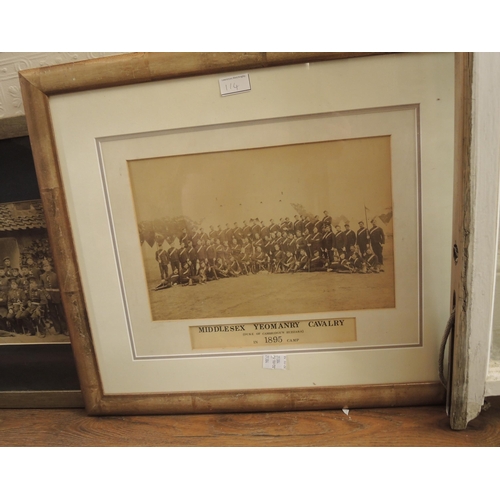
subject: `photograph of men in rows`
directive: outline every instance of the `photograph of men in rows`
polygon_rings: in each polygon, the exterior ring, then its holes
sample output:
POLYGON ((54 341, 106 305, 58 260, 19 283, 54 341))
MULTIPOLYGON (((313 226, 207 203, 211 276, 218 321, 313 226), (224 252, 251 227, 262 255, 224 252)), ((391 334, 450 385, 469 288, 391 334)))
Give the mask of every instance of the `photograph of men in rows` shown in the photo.
POLYGON ((134 161, 128 162, 152 314, 155 320, 266 315, 395 307, 390 137, 378 137, 345 141, 334 141, 134 161))
POLYGON ((16 258, 19 262, 18 267, 12 265, 13 256, 9 254, 0 257, 0 342, 16 343, 35 342, 68 342, 68 330, 63 309, 57 276, 54 270, 48 239, 37 235, 32 237, 24 235, 18 240, 20 244, 16 246, 16 258))

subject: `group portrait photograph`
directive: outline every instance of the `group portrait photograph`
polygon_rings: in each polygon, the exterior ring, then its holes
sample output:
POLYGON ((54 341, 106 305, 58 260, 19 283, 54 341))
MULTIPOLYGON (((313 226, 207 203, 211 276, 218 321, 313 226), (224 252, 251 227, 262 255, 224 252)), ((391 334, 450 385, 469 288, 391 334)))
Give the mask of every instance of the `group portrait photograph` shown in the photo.
POLYGON ((128 161, 128 167, 137 221, 137 232, 142 252, 145 279, 147 283, 152 317, 156 321, 207 318, 228 318, 389 308, 395 308, 394 242, 390 136, 294 144, 242 150, 213 152, 128 161))

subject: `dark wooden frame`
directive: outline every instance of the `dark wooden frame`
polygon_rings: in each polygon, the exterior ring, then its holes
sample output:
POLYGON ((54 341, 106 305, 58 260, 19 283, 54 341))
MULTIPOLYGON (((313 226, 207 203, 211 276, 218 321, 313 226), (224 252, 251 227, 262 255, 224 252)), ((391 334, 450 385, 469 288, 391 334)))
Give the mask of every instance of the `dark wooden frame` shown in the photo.
POLYGON ((163 394, 107 395, 103 393, 86 310, 60 174, 57 152, 51 120, 49 97, 60 94, 191 76, 345 58, 378 55, 370 53, 207 53, 185 54, 136 53, 56 66, 26 70, 19 74, 42 198, 49 223, 48 227, 58 274, 64 277, 63 299, 87 411, 91 414, 186 413, 305 410, 316 409, 397 406, 444 403, 445 390, 439 382, 357 386, 239 391, 218 391, 163 394))
MULTIPOLYGON (((80 407, 84 405, 81 391, 76 389, 69 389, 66 387, 78 387, 78 383, 75 384, 74 361, 71 347, 68 343, 63 345, 41 344, 28 344, 22 345, 0 344, 0 371, 2 376, 0 391, 0 408, 61 408, 80 407)), ((12 118, 0 120, 0 140, 19 138, 23 138, 28 135, 26 119, 23 115, 12 118)), ((19 194, 25 194, 21 186, 19 194)))

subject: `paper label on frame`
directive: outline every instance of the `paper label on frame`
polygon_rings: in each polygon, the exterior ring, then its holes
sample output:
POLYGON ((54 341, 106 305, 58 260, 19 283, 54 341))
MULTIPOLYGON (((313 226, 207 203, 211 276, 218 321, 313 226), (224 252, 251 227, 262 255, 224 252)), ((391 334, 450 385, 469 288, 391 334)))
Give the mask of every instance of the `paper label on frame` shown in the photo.
POLYGON ((338 318, 295 321, 282 321, 260 322, 240 324, 210 325, 199 325, 190 327, 192 349, 217 348, 259 347, 268 348, 277 346, 284 349, 303 344, 319 344, 349 342, 356 342, 356 318, 350 317, 348 318, 338 318))
POLYGON ((225 96, 250 91, 251 87, 248 73, 244 74, 236 75, 219 79, 219 84, 221 96, 225 96))
POLYGON ((287 359, 286 355, 272 355, 268 354, 263 356, 263 369, 282 370, 287 370, 287 359))

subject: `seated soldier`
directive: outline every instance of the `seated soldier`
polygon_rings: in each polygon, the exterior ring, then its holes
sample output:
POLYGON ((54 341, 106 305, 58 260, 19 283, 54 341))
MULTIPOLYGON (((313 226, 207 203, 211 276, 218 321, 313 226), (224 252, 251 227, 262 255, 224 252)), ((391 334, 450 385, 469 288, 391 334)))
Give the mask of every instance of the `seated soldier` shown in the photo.
POLYGON ((230 274, 227 266, 222 259, 223 258, 217 258, 216 262, 214 267, 217 274, 220 278, 224 278, 229 277, 230 274))
POLYGON ((211 281, 218 280, 219 278, 219 276, 218 276, 214 266, 209 263, 206 264, 206 269, 205 273, 206 275, 207 281, 211 281))
POLYGON ((367 273, 367 267, 365 261, 361 255, 358 247, 352 246, 351 249, 351 256, 349 257, 349 261, 353 268, 354 272, 365 274, 367 273))
POLYGON ((190 262, 186 261, 182 267, 179 276, 179 281, 180 285, 184 286, 188 286, 190 284, 191 274, 191 269, 190 262))
POLYGON ((268 260, 269 258, 262 249, 261 246, 257 246, 255 255, 253 257, 253 265, 255 269, 255 272, 259 272, 263 270, 267 271, 268 267, 268 260))
POLYGON ((16 278, 10 277, 10 289, 8 293, 8 313, 6 317, 9 325, 10 323, 10 329, 17 333, 24 333, 22 317, 25 306, 27 302, 27 298, 25 292, 18 288, 18 284, 16 278))
POLYGON ((206 262, 202 261, 201 261, 199 265, 199 268, 197 272, 198 278, 198 282, 201 284, 206 284, 207 280, 207 276, 206 272, 207 270, 207 266, 206 262))
POLYGON ((324 258, 320 256, 320 252, 317 248, 317 250, 315 250, 312 258, 310 264, 310 271, 313 272, 320 272, 327 271, 327 262, 324 258))
POLYGON ((379 262, 377 257, 369 247, 366 252, 366 256, 365 259, 367 267, 367 272, 370 273, 379 273, 380 271, 380 267, 379 262))
POLYGON ((229 259, 229 272, 231 276, 236 277, 240 276, 242 274, 242 270, 237 260, 232 256, 230 256, 229 259))
POLYGON ((286 259, 284 263, 284 267, 285 271, 289 273, 293 273, 297 271, 298 267, 298 262, 295 256, 292 252, 293 251, 287 251, 286 254, 286 259))
POLYGON ((310 259, 305 248, 301 248, 300 250, 299 257, 297 263, 297 271, 300 272, 309 272, 310 270, 310 259))
POLYGON ((339 254, 339 262, 337 267, 336 270, 337 273, 352 273, 354 269, 350 261, 346 257, 344 253, 339 254))

